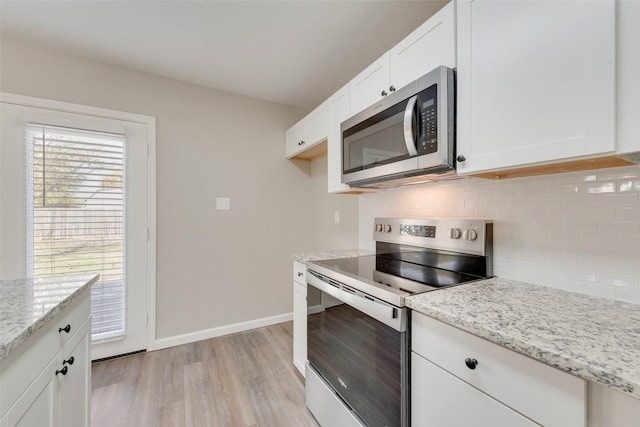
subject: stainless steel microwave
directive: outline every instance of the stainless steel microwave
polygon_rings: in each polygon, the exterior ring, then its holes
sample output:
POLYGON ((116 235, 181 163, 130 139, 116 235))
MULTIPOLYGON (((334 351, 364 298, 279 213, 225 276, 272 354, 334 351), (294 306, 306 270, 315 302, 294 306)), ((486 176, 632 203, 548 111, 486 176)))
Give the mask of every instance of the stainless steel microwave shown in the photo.
POLYGON ((342 160, 342 182, 354 187, 382 188, 446 177, 455 176, 455 74, 451 68, 439 67, 350 118, 341 124, 342 160))

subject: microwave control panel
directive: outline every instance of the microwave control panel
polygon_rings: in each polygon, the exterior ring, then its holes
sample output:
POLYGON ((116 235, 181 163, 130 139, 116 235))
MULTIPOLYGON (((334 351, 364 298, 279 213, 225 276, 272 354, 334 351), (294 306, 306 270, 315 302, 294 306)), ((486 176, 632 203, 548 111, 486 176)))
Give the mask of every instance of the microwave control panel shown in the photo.
POLYGON ((420 142, 418 147, 419 155, 422 155, 437 152, 438 142, 438 131, 437 122, 438 118, 437 109, 437 85, 433 85, 419 93, 417 101, 418 105, 420 128, 420 142))

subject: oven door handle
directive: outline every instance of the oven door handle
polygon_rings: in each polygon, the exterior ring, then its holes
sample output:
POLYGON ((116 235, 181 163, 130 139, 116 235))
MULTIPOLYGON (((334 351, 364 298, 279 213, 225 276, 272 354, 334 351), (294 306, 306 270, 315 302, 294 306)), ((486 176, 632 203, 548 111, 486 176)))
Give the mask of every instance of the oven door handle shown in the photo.
POLYGON ((404 310, 367 297, 357 291, 352 293, 328 283, 312 274, 307 276, 308 285, 309 284, 345 303, 401 332, 406 330, 406 316, 404 310))

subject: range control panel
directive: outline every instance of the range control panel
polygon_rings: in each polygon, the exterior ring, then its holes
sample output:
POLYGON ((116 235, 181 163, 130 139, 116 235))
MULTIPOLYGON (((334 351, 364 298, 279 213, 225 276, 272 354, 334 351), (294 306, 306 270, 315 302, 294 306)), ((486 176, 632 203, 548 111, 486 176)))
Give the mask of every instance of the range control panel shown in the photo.
POLYGON ((473 219, 412 219, 390 218, 375 218, 374 223, 374 241, 408 245, 480 255, 485 255, 488 245, 492 245, 493 240, 492 236, 493 226, 492 221, 473 219))

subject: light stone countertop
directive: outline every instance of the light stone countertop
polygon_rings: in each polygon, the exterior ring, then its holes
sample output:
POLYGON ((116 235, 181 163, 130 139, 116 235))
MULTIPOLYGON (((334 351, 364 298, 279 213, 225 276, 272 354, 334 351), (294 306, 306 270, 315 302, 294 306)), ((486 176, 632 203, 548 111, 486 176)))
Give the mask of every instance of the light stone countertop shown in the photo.
POLYGON ((86 275, 63 276, 48 278, 28 279, 0 280, 0 360, 2 360, 36 331, 57 315, 60 311, 74 300, 98 280, 99 274, 84 274, 86 275))
POLYGON ((406 297, 406 305, 416 311, 572 374, 583 379, 596 382, 640 400, 640 305, 609 300, 537 285, 497 278, 493 278, 442 290, 406 297))
POLYGON ((293 260, 304 263, 308 261, 313 261, 342 258, 349 258, 363 256, 375 255, 375 251, 360 249, 353 249, 349 250, 339 250, 321 251, 293 254, 293 260))

